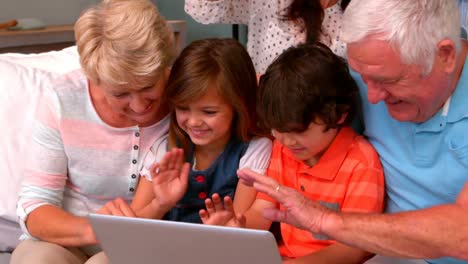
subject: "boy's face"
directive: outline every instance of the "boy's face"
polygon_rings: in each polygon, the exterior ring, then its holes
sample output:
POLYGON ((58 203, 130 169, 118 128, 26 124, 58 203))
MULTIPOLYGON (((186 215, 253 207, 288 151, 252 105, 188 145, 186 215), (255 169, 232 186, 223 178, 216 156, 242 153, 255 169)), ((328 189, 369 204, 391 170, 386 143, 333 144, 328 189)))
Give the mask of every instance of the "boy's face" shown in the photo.
POLYGON ((315 165, 322 155, 333 141, 338 131, 337 129, 329 129, 325 131, 326 126, 319 119, 314 122, 311 122, 306 130, 302 132, 279 132, 272 128, 272 135, 284 146, 289 149, 296 158, 303 161, 307 165, 311 166, 315 165))

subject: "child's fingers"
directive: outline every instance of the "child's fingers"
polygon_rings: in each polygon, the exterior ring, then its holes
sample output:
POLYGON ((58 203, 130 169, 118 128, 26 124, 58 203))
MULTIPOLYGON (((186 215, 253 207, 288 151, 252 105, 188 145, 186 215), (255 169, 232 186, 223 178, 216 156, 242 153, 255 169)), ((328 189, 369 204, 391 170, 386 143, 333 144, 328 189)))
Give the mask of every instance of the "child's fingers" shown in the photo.
POLYGON ((171 161, 170 159, 170 163, 168 165, 169 169, 176 169, 177 167, 178 162, 180 154, 179 155, 179 150, 177 149, 173 149, 175 150, 172 150, 173 155, 171 161))
POLYGON ((178 153, 179 155, 178 157, 176 166, 179 168, 183 166, 185 160, 184 157, 184 153, 183 149, 178 149, 178 153))
POLYGON ((171 158, 172 159, 168 160, 168 168, 169 170, 174 169, 180 168, 177 165, 180 158, 180 153, 179 149, 173 149, 171 152, 171 158))
POLYGON ((214 214, 215 212, 215 210, 214 205, 212 200, 208 198, 208 199, 205 200, 206 211, 207 211, 209 215, 214 214))
POLYGON ((199 212, 199 215, 203 223, 206 223, 208 221, 209 217, 209 215, 207 211, 203 209, 202 208, 199 212))
POLYGON ((181 149, 173 149, 165 154, 161 160, 159 162, 159 167, 160 171, 171 170, 176 170, 181 168, 184 163, 183 150, 181 149))
POLYGON ((221 197, 219 196, 220 195, 216 193, 212 195, 212 199, 214 206, 214 207, 216 211, 220 211, 224 209, 223 202, 222 204, 221 197))
POLYGON ((225 196, 224 199, 224 206, 225 210, 234 212, 233 201, 230 196, 225 196))
POLYGON ((188 182, 189 172, 190 174, 190 163, 187 162, 183 164, 180 172, 180 176, 183 182, 188 182))
POLYGON ((166 152, 162 159, 158 162, 159 164, 160 169, 161 171, 166 170, 167 170, 168 166, 168 162, 170 161, 171 157, 171 152, 166 152))
POLYGON ((159 163, 155 163, 151 165, 150 170, 150 174, 152 179, 154 179, 158 175, 160 171, 160 167, 159 163))

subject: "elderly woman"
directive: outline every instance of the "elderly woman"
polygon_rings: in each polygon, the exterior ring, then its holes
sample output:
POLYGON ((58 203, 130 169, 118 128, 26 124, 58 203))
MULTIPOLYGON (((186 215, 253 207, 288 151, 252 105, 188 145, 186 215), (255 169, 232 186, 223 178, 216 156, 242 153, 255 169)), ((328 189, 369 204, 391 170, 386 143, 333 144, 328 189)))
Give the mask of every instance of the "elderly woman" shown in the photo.
POLYGON ((85 11, 75 24, 76 43, 80 57, 81 70, 69 73, 55 80, 42 100, 37 113, 26 178, 23 184, 17 208, 24 234, 23 240, 13 253, 11 263, 93 263, 94 246, 97 242, 86 216, 92 212, 133 216, 132 212, 127 203, 133 196, 142 159, 153 142, 167 133, 169 122, 167 108, 162 97, 169 69, 175 54, 172 32, 153 4, 148 0, 106 0, 85 11))

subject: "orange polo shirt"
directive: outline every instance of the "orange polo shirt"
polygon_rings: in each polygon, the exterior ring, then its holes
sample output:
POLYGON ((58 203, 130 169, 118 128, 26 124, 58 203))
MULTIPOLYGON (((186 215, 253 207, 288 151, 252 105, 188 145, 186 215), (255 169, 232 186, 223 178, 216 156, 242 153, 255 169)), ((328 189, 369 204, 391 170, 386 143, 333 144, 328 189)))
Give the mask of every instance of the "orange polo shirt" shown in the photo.
MULTIPOLYGON (((329 147, 314 166, 310 167, 302 161, 295 158, 291 151, 283 146, 276 139, 274 142, 271 159, 267 174, 279 182, 279 184, 293 188, 299 191, 309 198, 335 210, 354 212, 379 212, 383 211, 384 187, 384 176, 378 155, 371 144, 364 138, 356 134, 351 127, 343 127, 329 147)), ((298 229, 290 225, 281 223, 281 232, 284 243, 279 248, 281 255, 289 257, 300 257, 321 249, 334 243, 332 240, 316 239, 310 232, 298 229)), ((257 199, 262 199, 277 203, 274 199, 262 193, 258 193, 257 199)))

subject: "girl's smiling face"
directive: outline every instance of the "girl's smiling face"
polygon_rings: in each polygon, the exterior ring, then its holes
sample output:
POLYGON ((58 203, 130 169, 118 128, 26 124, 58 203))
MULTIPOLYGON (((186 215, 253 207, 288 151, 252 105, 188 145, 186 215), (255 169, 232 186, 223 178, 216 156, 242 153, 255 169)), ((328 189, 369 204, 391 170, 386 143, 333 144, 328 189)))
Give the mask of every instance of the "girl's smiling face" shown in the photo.
POLYGON ((228 141, 231 135, 232 123, 234 116, 233 108, 227 102, 218 92, 216 87, 212 86, 207 89, 206 93, 197 99, 183 104, 176 105, 175 110, 177 122, 180 128, 188 134, 193 144, 200 146, 207 146, 224 148, 228 141))

